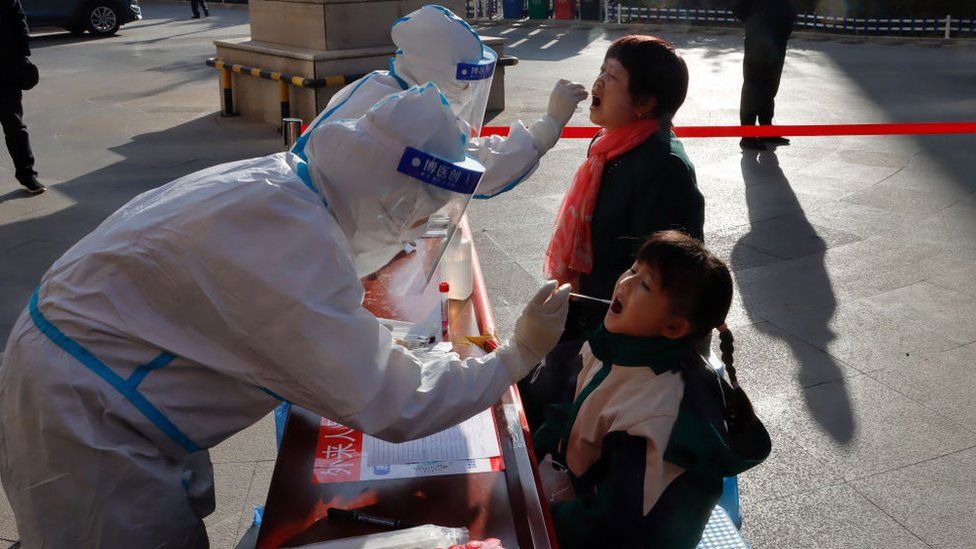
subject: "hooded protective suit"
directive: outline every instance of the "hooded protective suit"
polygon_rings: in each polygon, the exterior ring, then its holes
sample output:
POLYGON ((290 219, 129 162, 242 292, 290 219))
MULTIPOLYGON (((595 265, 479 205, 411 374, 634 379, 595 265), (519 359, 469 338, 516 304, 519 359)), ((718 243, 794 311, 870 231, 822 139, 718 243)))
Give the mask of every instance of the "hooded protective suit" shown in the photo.
POLYGON ((357 256, 385 249, 389 255, 414 225, 449 200, 452 192, 408 176, 397 163, 421 150, 447 165, 478 171, 464 156, 457 125, 440 92, 431 86, 403 91, 357 120, 321 126, 310 138, 308 166, 289 152, 220 165, 197 172, 136 197, 71 248, 49 270, 13 328, 0 369, 0 476, 12 506, 24 547, 193 547, 207 544, 201 516, 210 512, 190 503, 196 480, 187 470, 187 460, 203 461, 202 474, 210 467, 204 451, 262 418, 283 399, 386 440, 404 440, 438 431, 484 409, 527 372, 557 341, 565 318, 567 289, 549 296, 555 285, 545 286, 519 319, 514 337, 485 358, 461 360, 454 356, 423 360, 393 343, 391 335, 361 304, 365 294, 356 271, 357 256), (402 131, 402 115, 409 111, 420 124, 408 132, 402 131))
POLYGON ((298 141, 292 151, 302 157, 311 130, 327 121, 360 116, 381 99, 411 86, 434 82, 448 99, 467 140, 466 145, 467 153, 481 162, 486 169, 475 198, 488 198, 512 189, 532 173, 541 157, 553 146, 578 105, 588 95, 583 85, 560 80, 551 94, 546 115, 527 127, 519 121, 511 125, 508 137, 493 136, 482 138, 477 137, 480 132, 497 56, 493 50, 484 45, 470 26, 448 9, 439 6, 427 5, 396 21, 391 28, 391 36, 398 49, 388 71, 375 71, 348 85, 333 96, 328 105, 309 125, 309 129, 298 141))

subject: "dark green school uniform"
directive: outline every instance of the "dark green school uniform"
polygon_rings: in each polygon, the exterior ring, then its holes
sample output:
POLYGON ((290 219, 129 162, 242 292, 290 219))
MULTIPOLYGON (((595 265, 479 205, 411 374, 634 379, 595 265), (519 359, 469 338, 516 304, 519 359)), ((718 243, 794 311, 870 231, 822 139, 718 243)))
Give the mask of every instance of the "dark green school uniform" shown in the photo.
POLYGON ((624 547, 691 548, 697 545, 710 514, 721 495, 723 478, 753 467, 768 456, 768 445, 746 457, 733 449, 726 425, 725 393, 720 378, 695 351, 692 342, 614 335, 602 328, 593 334, 583 352, 583 364, 573 405, 550 406, 545 423, 532 435, 538 457, 553 454, 554 461, 567 465, 576 499, 551 505, 551 511, 560 548, 624 547))

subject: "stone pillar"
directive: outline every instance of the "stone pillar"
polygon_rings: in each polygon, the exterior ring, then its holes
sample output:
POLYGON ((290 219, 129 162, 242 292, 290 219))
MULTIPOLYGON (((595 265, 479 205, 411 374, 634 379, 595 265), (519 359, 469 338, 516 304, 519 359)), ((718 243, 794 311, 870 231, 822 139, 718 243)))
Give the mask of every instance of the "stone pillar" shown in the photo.
MULTIPOLYGON (((228 64, 239 64, 309 78, 368 73, 373 70, 386 69, 395 49, 388 32, 395 20, 430 2, 421 0, 250 0, 251 39, 216 41, 217 57, 228 64)), ((279 87, 277 82, 233 73, 234 108, 240 115, 280 125, 279 87)), ((306 89, 289 86, 291 116, 300 118, 307 123, 326 106, 331 97, 340 87, 306 89)), ((503 69, 498 69, 489 108, 504 108, 504 97, 498 98, 496 88, 502 85, 503 69)), ((463 17, 465 13, 465 0, 440 0, 435 2, 448 8, 463 17)), ((503 39, 485 39, 501 56, 503 39)))

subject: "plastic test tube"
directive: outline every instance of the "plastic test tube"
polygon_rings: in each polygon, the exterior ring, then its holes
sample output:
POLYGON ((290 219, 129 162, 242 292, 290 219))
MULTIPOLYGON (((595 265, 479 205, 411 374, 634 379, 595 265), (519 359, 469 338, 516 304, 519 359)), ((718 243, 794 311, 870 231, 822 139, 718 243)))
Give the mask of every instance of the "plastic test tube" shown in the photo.
POLYGON ((449 309, 448 294, 450 290, 449 282, 441 282, 439 285, 441 312, 442 341, 448 341, 449 325, 449 309))

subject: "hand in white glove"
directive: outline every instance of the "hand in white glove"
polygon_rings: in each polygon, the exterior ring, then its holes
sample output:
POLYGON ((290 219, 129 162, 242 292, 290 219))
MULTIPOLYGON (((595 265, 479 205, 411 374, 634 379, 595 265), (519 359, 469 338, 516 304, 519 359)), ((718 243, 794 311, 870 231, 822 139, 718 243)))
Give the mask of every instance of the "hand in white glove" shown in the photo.
POLYGON ((519 346, 527 350, 537 358, 534 362, 538 363, 556 346, 564 330, 568 309, 569 294, 571 287, 568 283, 557 289, 557 281, 548 281, 537 293, 524 308, 521 316, 517 319, 514 332, 514 338, 519 346))
POLYGON ((570 284, 565 284, 557 289, 557 281, 548 281, 525 307, 515 326, 514 335, 495 351, 495 355, 508 369, 514 383, 526 376, 557 344, 564 330, 568 309, 569 292, 571 288, 570 284))
POLYGON ((564 330, 568 309, 568 302, 570 285, 566 284, 557 289, 557 281, 548 281, 529 302, 516 322, 513 339, 518 346, 530 356, 533 365, 543 359, 557 344, 564 330))
POLYGON ((554 87, 549 99, 547 114, 551 117, 562 127, 568 123, 580 102, 586 99, 588 95, 585 85, 569 81, 561 78, 554 87))
POLYGON ((536 121, 527 129, 540 156, 544 154, 555 145, 558 140, 563 127, 568 123, 579 103, 589 95, 584 85, 561 79, 556 84, 550 96, 546 115, 536 121))

